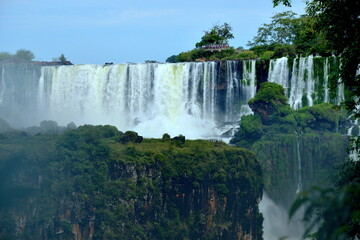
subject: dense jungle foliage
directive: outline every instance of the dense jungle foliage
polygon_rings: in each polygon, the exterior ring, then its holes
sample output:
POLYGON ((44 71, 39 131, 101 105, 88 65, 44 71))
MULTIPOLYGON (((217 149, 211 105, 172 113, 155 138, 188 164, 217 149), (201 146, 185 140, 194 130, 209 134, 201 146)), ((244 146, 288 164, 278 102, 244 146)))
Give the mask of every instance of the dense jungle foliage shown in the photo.
MULTIPOLYGON (((193 141, 185 140, 184 136, 171 137, 165 133, 163 139, 144 139, 135 132, 122 133, 112 126, 96 126, 86 125, 74 129, 74 124, 69 124, 67 128, 59 128, 52 122, 43 122, 39 132, 34 136, 22 131, 6 129, 0 136, 0 239, 166 239, 235 239, 235 236, 252 236, 252 239, 262 239, 262 218, 257 205, 262 193, 263 186, 260 167, 253 153, 243 149, 228 146, 222 142, 213 142, 201 140, 193 141)), ((2 123, 5 129, 8 125, 2 123)))
POLYGON ((231 141, 231 143, 247 148, 255 153, 262 167, 264 174, 265 189, 275 201, 289 207, 296 196, 296 191, 307 189, 314 185, 329 186, 331 178, 346 159, 346 151, 348 144, 345 127, 347 114, 339 108, 328 103, 324 103, 296 110, 292 110, 287 102, 283 87, 275 83, 264 82, 256 95, 249 101, 249 105, 253 111, 254 115, 243 116, 239 130, 231 141))

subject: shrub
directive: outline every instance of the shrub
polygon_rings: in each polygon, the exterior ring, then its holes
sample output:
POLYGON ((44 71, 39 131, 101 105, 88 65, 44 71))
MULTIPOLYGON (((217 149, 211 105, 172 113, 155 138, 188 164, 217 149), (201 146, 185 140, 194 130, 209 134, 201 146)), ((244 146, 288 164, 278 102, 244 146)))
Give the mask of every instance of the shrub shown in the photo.
POLYGON ((275 53, 274 51, 266 51, 259 57, 263 60, 270 60, 273 56, 275 53))
POLYGON ((143 137, 138 135, 139 134, 133 131, 126 131, 124 135, 120 136, 117 141, 123 144, 130 143, 128 142, 141 143, 143 141, 143 137))
POLYGON ((176 146, 180 146, 184 145, 185 141, 185 136, 184 136, 180 134, 180 135, 173 138, 172 139, 172 143, 176 145, 176 146))

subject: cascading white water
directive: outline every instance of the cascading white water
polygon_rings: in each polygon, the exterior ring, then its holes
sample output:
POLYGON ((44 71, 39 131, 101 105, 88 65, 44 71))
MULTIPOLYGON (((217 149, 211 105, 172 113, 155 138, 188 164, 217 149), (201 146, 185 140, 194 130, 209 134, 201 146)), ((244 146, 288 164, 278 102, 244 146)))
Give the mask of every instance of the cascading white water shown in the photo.
POLYGON ((215 89, 216 87, 216 78, 213 76, 216 76, 216 66, 215 62, 212 62, 209 64, 204 65, 204 69, 203 80, 204 84, 203 85, 203 109, 204 117, 206 118, 215 119, 216 94, 215 90, 208 92, 208 89, 215 89))
POLYGON ((295 132, 296 136, 297 157, 298 163, 298 184, 296 192, 296 194, 300 194, 302 191, 302 167, 300 151, 300 136, 302 135, 297 132, 295 132))
POLYGON ((239 113, 234 105, 235 104, 231 104, 236 97, 236 95, 238 95, 240 91, 240 80, 236 70, 236 66, 237 62, 235 61, 227 61, 226 64, 226 74, 227 72, 226 79, 226 87, 227 85, 226 92, 226 100, 225 104, 226 110, 227 115, 226 113, 225 121, 228 122, 233 121, 239 113))
POLYGON ((225 74, 219 74, 220 62, 161 64, 156 63, 148 64, 123 64, 107 66, 89 65, 79 65, 42 68, 39 83, 38 95, 39 111, 45 119, 53 119, 64 125, 72 120, 77 124, 112 124, 123 130, 134 130, 146 137, 161 137, 165 132, 171 135, 182 134, 189 138, 200 138, 220 135, 216 123, 229 122, 238 122, 241 116, 241 106, 246 104, 249 99, 255 95, 255 61, 250 61, 251 68, 244 72, 244 77, 238 67, 243 62, 229 61, 225 63, 226 69, 225 74), (245 76, 247 84, 242 85, 241 81, 245 76), (223 103, 225 111, 220 110, 223 103), (221 92, 225 90, 225 95, 221 92))
POLYGON ((347 134, 350 139, 350 146, 349 159, 353 161, 359 161, 360 151, 360 149, 357 148, 356 142, 360 136, 360 127, 359 120, 357 117, 355 120, 351 120, 353 116, 352 114, 349 118, 351 123, 351 127, 348 130, 347 134), (353 133, 355 129, 358 132, 353 133))
POLYGON ((2 67, 1 77, 0 86, 0 104, 4 103, 3 102, 3 98, 6 88, 5 73, 5 69, 6 68, 2 67))
MULTIPOLYGON (((246 100, 254 97, 256 93, 256 62, 257 61, 254 60, 250 61, 244 62, 243 66, 242 93, 246 100)), ((242 104, 240 112, 240 116, 246 115, 253 114, 252 110, 251 110, 246 101, 242 104)))
MULTIPOLYGON (((341 103, 345 100, 344 93, 344 82, 343 84, 341 77, 340 79, 340 75, 337 82, 338 84, 338 86, 336 94, 336 100, 335 104, 340 105, 340 103, 341 103)), ((341 61, 340 64, 339 68, 341 68, 341 61)))
POLYGON ((285 88, 285 93, 288 94, 289 82, 288 83, 289 77, 289 75, 290 71, 288 65, 288 59, 287 57, 283 57, 275 60, 271 60, 269 66, 268 81, 277 83, 281 85, 285 88))
POLYGON ((300 219, 297 215, 289 222, 288 211, 276 204, 273 200, 269 198, 267 194, 264 191, 262 200, 259 204, 259 208, 260 212, 264 215, 263 230, 263 236, 264 240, 275 240, 284 239, 295 240, 299 240, 303 239, 302 236, 304 232, 304 228, 300 219))
POLYGON ((344 86, 341 82, 340 78, 337 79, 338 84, 336 90, 336 97, 331 98, 330 96, 329 75, 335 73, 330 71, 331 64, 333 64, 332 70, 336 71, 338 68, 336 61, 336 57, 323 58, 319 57, 307 56, 309 57, 298 57, 293 60, 292 67, 289 67, 288 58, 286 57, 270 60, 270 64, 268 76, 268 81, 277 83, 281 85, 285 88, 285 94, 289 99, 289 103, 292 108, 296 109, 307 106, 311 106, 316 103, 327 102, 331 102, 338 105, 344 100, 344 86), (315 74, 315 61, 319 62, 317 67, 322 66, 323 72, 317 69, 317 74, 315 74), (332 63, 328 60, 331 59, 332 63))
POLYGON ((329 90, 330 90, 328 86, 329 80, 329 63, 328 58, 325 59, 324 70, 324 86, 323 84, 324 90, 324 102, 329 102, 329 90))
POLYGON ((314 91, 313 65, 313 58, 314 57, 310 56, 306 58, 302 57, 294 59, 292 75, 291 80, 291 87, 289 99, 289 103, 292 108, 297 109, 303 107, 303 97, 306 96, 308 106, 313 106, 313 101, 312 94, 314 91))

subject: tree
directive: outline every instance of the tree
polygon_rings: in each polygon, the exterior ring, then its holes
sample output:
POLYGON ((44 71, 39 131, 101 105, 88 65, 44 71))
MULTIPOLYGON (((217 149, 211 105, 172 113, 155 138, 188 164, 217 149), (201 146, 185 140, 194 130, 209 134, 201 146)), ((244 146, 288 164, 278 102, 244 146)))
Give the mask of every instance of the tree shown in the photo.
POLYGON ((315 54, 330 55, 333 51, 327 40, 324 35, 323 31, 319 30, 316 30, 315 25, 316 24, 315 20, 312 16, 308 15, 303 15, 297 20, 299 21, 297 26, 295 39, 294 39, 293 43, 296 47, 296 51, 299 53, 315 54))
POLYGON ((258 30, 257 34, 254 38, 252 42, 248 42, 248 46, 251 46, 251 48, 256 54, 261 55, 267 51, 273 51, 274 53, 273 57, 291 56, 295 57, 296 54, 307 54, 305 55, 314 54, 329 55, 333 52, 329 45, 322 31, 317 31, 315 28, 315 19, 309 15, 303 15, 297 18, 296 13, 290 11, 286 11, 284 12, 278 13, 273 16, 271 23, 262 25, 258 30))
POLYGON ((59 58, 59 61, 64 64, 64 62, 65 64, 67 60, 65 56, 63 55, 65 54, 61 54, 59 58))
POLYGON ((35 57, 35 56, 31 51, 23 49, 20 49, 16 52, 15 57, 18 58, 30 61, 34 59, 35 57))
POLYGON ((248 45, 253 47, 260 45, 283 44, 292 44, 297 34, 298 26, 300 22, 296 17, 296 13, 289 11, 284 12, 278 13, 272 16, 272 20, 270 24, 264 24, 259 28, 256 36, 254 37, 253 42, 249 42, 248 45))
POLYGON ((288 7, 291 7, 291 0, 273 0, 274 7, 275 6, 277 6, 281 3, 288 7))
POLYGON ((255 97, 250 99, 248 102, 249 105, 254 114, 260 115, 262 123, 267 126, 277 120, 277 116, 279 115, 283 117, 292 111, 291 109, 286 96, 285 97, 284 88, 280 85, 275 83, 269 82, 265 82, 260 85, 260 88, 255 97))
POLYGON ((226 23, 222 24, 224 25, 215 24, 210 30, 203 32, 205 33, 200 42, 196 43, 196 47, 199 47, 207 45, 218 44, 228 44, 228 40, 234 38, 233 34, 232 33, 232 28, 230 24, 226 23))
POLYGON ((169 57, 166 59, 167 64, 168 63, 176 63, 177 61, 177 55, 173 55, 169 57))
POLYGON ((0 61, 3 60, 7 59, 11 59, 13 56, 13 55, 7 52, 0 52, 0 61))

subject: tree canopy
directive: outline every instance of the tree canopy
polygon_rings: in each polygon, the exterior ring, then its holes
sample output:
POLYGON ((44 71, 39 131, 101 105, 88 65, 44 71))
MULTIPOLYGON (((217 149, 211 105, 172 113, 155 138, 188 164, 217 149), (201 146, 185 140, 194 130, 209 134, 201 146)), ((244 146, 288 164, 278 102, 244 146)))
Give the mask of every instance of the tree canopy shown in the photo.
POLYGON ((278 13, 271 17, 272 20, 270 24, 264 24, 259 28, 256 36, 254 37, 253 42, 248 43, 249 46, 254 46, 267 44, 268 45, 276 43, 279 44, 292 44, 297 34, 296 32, 298 28, 299 23, 299 19, 296 17, 296 13, 289 11, 284 12, 278 13))
POLYGON ((20 49, 14 54, 13 54, 6 52, 0 52, 0 60, 19 60, 32 61, 35 57, 34 53, 29 50, 24 49, 20 49))
POLYGON ((312 54, 318 54, 327 56, 332 54, 333 50, 329 46, 327 41, 322 31, 317 31, 315 28, 315 21, 313 17, 308 14, 297 17, 297 14, 291 11, 286 11, 284 12, 277 13, 270 19, 272 19, 270 23, 266 23, 259 27, 257 35, 253 39, 253 41, 249 41, 247 45, 258 55, 262 55, 266 51, 273 51, 274 53, 273 57, 292 56, 299 54, 303 54, 307 55, 312 54))
POLYGON ((19 58, 30 61, 34 59, 35 57, 35 56, 31 51, 24 49, 19 49, 16 53, 15 55, 18 59, 19 58))
POLYGON ((196 43, 196 47, 199 47, 207 45, 218 44, 228 44, 228 40, 234 38, 233 34, 232 33, 232 28, 230 24, 226 23, 225 23, 221 25, 217 24, 213 25, 211 29, 203 32, 205 33, 200 42, 196 43))

